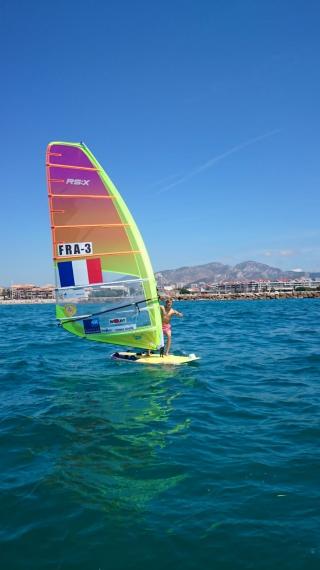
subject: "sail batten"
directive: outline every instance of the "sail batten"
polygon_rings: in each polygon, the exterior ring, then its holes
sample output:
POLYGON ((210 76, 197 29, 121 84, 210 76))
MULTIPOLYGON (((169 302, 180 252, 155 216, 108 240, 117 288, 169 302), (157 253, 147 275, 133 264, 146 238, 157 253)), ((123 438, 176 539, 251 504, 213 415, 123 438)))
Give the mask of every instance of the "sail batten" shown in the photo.
POLYGON ((56 315, 62 327, 75 335, 96 341, 149 349, 159 348, 162 341, 160 313, 155 278, 148 254, 139 231, 123 199, 106 173, 86 146, 81 143, 54 142, 49 144, 47 151, 47 179, 56 285, 56 315))
MULTIPOLYGON (((116 200, 116 197, 114 196, 93 195, 87 194, 89 195, 83 194, 84 195, 74 194, 69 194, 71 195, 63 194, 48 194, 49 198, 54 198, 52 197, 59 198, 67 198, 65 199, 72 198, 72 199, 76 198, 85 199, 83 198, 98 199, 109 199, 116 200)), ((63 180, 58 180, 55 182, 63 182, 63 180)))
MULTIPOLYGON (((70 169, 88 171, 94 171, 98 172, 101 171, 101 170, 97 168, 85 167, 81 166, 69 165, 59 164, 59 168, 66 169, 70 169)), ((55 167, 58 165, 54 163, 47 163, 47 165, 45 166, 51 167, 55 167)))

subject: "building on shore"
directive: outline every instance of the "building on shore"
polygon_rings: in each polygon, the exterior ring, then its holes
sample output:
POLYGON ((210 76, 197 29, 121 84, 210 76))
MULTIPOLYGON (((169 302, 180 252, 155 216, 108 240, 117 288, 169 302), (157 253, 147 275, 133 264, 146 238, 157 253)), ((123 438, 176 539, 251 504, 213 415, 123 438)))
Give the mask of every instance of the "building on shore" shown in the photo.
POLYGON ((236 294, 259 293, 292 293, 295 291, 309 290, 314 291, 320 290, 320 279, 302 278, 304 279, 286 280, 259 280, 228 282, 208 283, 172 284, 168 284, 161 289, 166 294, 175 294, 180 293, 183 289, 183 293, 198 294, 236 294))
MULTIPOLYGON (((165 296, 173 296, 181 294, 200 295, 232 295, 274 293, 293 293, 296 291, 320 291, 320 277, 315 278, 303 278, 292 280, 258 280, 231 282, 208 283, 202 282, 189 284, 177 283, 167 284, 160 287, 158 282, 159 292, 165 296)), ((9 287, 0 286, 0 300, 7 301, 28 301, 55 300, 55 287, 51 284, 40 286, 33 284, 16 284, 9 287)), ((113 294, 125 297, 130 294, 130 289, 126 286, 114 285, 114 287, 107 286, 108 294, 102 290, 98 293, 100 297, 108 297, 113 294)), ((87 300, 89 300, 90 292, 94 296, 98 294, 88 289, 87 294, 87 300)), ((77 297, 77 292, 72 292, 74 298, 77 297)))
POLYGON ((4 300, 33 300, 50 299, 54 299, 54 293, 55 289, 53 285, 49 284, 41 286, 39 286, 32 284, 15 284, 8 287, 0 287, 0 297, 4 300))

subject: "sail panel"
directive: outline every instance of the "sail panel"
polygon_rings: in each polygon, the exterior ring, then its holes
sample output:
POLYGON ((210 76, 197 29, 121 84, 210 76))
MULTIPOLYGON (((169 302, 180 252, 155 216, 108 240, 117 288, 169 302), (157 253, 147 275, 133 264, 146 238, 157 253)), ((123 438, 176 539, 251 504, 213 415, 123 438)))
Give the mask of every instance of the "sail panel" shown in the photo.
POLYGON ((61 197, 52 197, 53 219, 54 225, 58 226, 84 224, 90 225, 99 224, 120 224, 121 220, 117 211, 111 199, 105 196, 100 198, 92 199, 92 197, 74 197, 69 198, 61 197))
MULTIPOLYGON (((133 251, 125 227, 121 226, 113 226, 103 225, 99 226, 90 225, 86 226, 76 225, 57 226, 55 230, 55 242, 58 248, 59 244, 66 243, 88 243, 93 245, 89 247, 92 250, 88 253, 97 255, 103 253, 124 252, 133 251)), ((74 247, 68 256, 74 255, 74 247)))
POLYGON ((47 152, 47 174, 53 245, 53 255, 56 279, 56 314, 63 328, 76 335, 97 341, 129 346, 154 349, 160 346, 162 341, 160 313, 155 280, 150 261, 139 231, 125 203, 113 184, 87 147, 77 143, 50 143, 47 152))
POLYGON ((97 170, 93 168, 86 168, 84 171, 82 168, 70 166, 71 167, 64 166, 56 167, 50 165, 50 177, 48 181, 49 185, 49 192, 54 195, 80 195, 103 196, 108 196, 109 194, 108 190, 103 183, 97 170))
POLYGON ((54 164, 70 166, 71 165, 78 166, 84 168, 94 168, 94 167, 90 159, 83 151, 81 144, 56 143, 52 143, 48 145, 47 154, 47 163, 54 164))

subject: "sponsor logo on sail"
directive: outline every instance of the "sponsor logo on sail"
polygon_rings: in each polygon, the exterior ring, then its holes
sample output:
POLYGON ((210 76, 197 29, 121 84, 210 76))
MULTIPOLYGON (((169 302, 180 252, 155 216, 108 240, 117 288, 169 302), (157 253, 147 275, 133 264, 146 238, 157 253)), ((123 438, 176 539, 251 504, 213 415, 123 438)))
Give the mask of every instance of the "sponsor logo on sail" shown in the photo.
POLYGON ((123 324, 127 322, 127 319, 124 317, 120 318, 114 318, 109 320, 109 323, 114 325, 118 325, 123 324))
POLYGON ((90 182, 90 179, 76 179, 70 178, 66 180, 66 184, 81 186, 89 186, 90 182))

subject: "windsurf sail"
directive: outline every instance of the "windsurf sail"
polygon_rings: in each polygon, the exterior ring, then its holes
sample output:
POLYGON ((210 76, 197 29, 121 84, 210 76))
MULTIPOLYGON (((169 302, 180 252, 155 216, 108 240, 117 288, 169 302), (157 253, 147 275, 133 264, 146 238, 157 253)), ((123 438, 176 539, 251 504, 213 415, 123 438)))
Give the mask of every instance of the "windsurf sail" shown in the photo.
POLYGON ((73 334, 95 341, 147 349, 158 349, 162 343, 161 319, 155 278, 147 251, 140 233, 123 199, 110 179, 87 147, 82 143, 53 142, 48 145, 46 156, 46 166, 56 286, 56 315, 62 327, 73 334))

